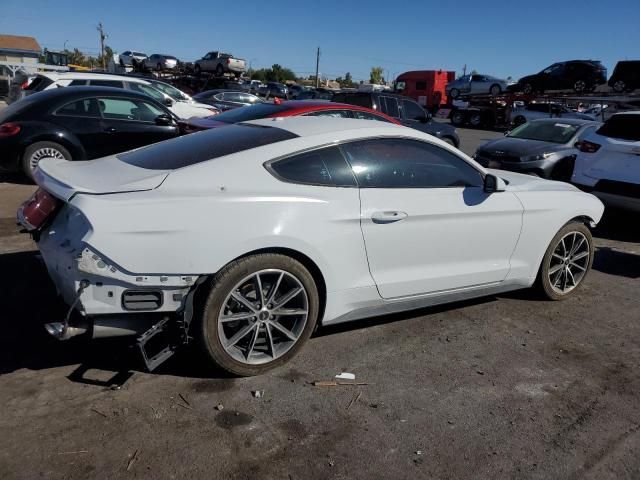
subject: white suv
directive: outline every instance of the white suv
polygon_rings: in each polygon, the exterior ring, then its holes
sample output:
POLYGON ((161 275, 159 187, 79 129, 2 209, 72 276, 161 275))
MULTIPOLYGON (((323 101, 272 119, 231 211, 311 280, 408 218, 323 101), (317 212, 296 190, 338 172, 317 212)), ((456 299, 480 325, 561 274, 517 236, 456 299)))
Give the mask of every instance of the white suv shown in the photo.
POLYGON ((131 76, 111 75, 99 73, 83 72, 74 72, 54 73, 44 72, 38 74, 24 91, 26 95, 53 88, 73 86, 95 86, 124 88, 143 93, 166 105, 175 115, 182 119, 186 119, 194 117, 207 117, 219 113, 219 110, 209 105, 195 102, 184 93, 184 99, 178 99, 154 85, 154 79, 147 79, 131 76))
POLYGON ((640 110, 635 112, 621 113, 614 115, 601 126, 596 132, 589 135, 581 142, 572 177, 572 183, 596 195, 606 204, 640 212, 640 110))

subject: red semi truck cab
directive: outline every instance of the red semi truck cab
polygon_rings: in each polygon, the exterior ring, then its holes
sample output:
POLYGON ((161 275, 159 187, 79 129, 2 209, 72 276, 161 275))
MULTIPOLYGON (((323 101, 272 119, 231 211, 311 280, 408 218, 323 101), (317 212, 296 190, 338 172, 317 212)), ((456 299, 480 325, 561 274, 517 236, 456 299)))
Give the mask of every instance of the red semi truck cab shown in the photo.
POLYGON ((439 106, 447 103, 447 97, 445 92, 445 88, 448 82, 455 80, 455 72, 451 71, 437 70, 425 70, 421 71, 410 71, 400 74, 396 79, 394 83, 394 92, 412 98, 425 108, 433 111, 437 110, 439 106))

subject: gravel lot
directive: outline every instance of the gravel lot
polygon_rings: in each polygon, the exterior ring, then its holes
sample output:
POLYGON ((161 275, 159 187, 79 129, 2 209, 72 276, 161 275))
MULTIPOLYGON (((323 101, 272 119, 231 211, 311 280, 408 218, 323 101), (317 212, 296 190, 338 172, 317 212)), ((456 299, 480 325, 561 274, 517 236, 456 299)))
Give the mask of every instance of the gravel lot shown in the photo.
MULTIPOLYGON (((322 329, 290 364, 259 378, 235 379, 204 371, 193 357, 184 351, 151 375, 142 370, 135 354, 120 342, 88 343, 78 338, 63 344, 47 337, 41 324, 61 318, 63 309, 28 237, 18 234, 13 219, 18 204, 34 189, 15 178, 0 177, 0 406, 0 478, 154 478, 308 479, 313 478, 416 478, 603 479, 640 478, 640 233, 637 216, 610 211, 597 231, 595 268, 577 297, 558 303, 540 301, 525 291, 322 329), (351 372, 368 385, 319 388, 309 384, 315 380, 328 380, 341 371, 351 372), (256 390, 265 391, 261 399, 251 395, 256 390)), ((501 134, 460 129, 464 150, 471 154, 478 143, 501 134)))

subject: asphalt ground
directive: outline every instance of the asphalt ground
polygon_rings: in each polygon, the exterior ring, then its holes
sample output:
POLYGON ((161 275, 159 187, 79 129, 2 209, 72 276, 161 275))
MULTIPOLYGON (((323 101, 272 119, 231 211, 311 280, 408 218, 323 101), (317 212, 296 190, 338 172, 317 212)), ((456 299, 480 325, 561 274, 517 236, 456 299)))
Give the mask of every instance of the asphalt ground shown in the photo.
MULTIPOLYGON (((14 219, 16 207, 34 190, 16 177, 0 177, 0 456, 0 479, 205 478, 209 479, 422 478, 465 479, 640 479, 640 299, 640 233, 637 216, 609 210, 595 233, 597 250, 593 269, 579 293, 565 302, 549 302, 523 291, 321 329, 288 365, 260 377, 237 379, 204 369, 198 358, 187 351, 180 352, 152 374, 145 372, 135 351, 122 342, 73 339, 62 344, 46 335, 42 324, 60 319, 64 310, 30 239, 17 231, 14 219), (341 371, 355 373, 359 386, 315 387, 310 382, 331 379, 341 371)), ((461 129, 462 149, 470 154, 479 143, 502 134, 461 129)))

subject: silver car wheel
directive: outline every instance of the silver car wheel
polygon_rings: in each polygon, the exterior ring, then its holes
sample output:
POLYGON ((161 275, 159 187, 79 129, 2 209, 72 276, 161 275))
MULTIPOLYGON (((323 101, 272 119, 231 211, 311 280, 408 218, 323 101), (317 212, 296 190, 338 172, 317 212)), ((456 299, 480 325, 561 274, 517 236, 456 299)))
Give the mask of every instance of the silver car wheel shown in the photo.
POLYGON ((29 166, 32 172, 36 170, 39 163, 43 158, 53 158, 58 159, 65 160, 64 156, 61 152, 54 148, 49 147, 46 147, 35 150, 29 159, 29 166))
POLYGON ((563 236, 557 244, 551 256, 548 271, 549 281, 552 288, 555 292, 563 295, 568 293, 579 285, 586 273, 590 262, 590 245, 585 235, 580 232, 574 231, 563 236))
POLYGON ((309 311, 309 302, 307 292, 299 279, 289 272, 278 269, 268 269, 252 273, 238 282, 227 296, 218 315, 218 330, 220 341, 226 353, 239 362, 250 365, 257 365, 272 362, 286 353, 296 344, 305 329, 309 311))

